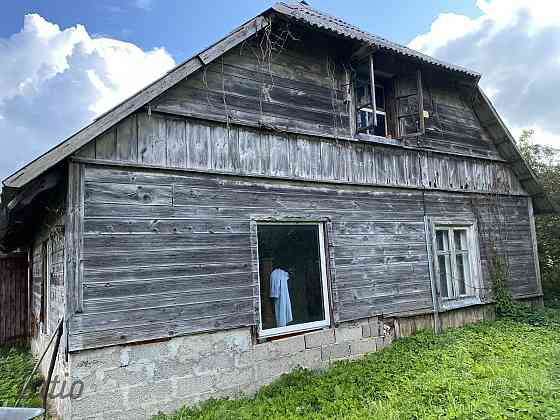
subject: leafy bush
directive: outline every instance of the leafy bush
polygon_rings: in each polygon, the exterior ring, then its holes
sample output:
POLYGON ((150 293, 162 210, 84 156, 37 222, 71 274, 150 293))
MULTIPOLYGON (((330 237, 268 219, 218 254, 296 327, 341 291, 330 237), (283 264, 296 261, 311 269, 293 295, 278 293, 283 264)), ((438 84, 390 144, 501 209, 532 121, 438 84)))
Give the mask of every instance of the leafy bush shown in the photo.
MULTIPOLYGON (((14 406, 25 381, 32 372, 35 362, 28 349, 21 347, 0 347, 0 406, 14 406)), ((38 394, 42 379, 39 374, 35 374, 28 387, 20 406, 37 407, 41 407, 41 400, 38 394)))
POLYGON ((242 419, 267 418, 438 419, 443 418, 480 419, 560 418, 560 330, 558 323, 560 311, 538 315, 526 308, 526 313, 510 314, 509 318, 447 331, 438 336, 424 331, 413 337, 398 340, 390 347, 378 353, 371 353, 362 360, 342 362, 323 372, 300 370, 284 376, 272 384, 261 389, 254 397, 235 400, 212 400, 194 408, 184 408, 171 416, 159 415, 158 419, 242 419))
MULTIPOLYGON (((556 214, 540 215, 535 219, 539 257, 544 295, 548 305, 560 308, 560 215, 556 214)), ((556 204, 560 209, 560 149, 535 143, 532 138, 535 133, 531 130, 525 130, 520 137, 518 145, 524 158, 535 172, 547 194, 556 204)))

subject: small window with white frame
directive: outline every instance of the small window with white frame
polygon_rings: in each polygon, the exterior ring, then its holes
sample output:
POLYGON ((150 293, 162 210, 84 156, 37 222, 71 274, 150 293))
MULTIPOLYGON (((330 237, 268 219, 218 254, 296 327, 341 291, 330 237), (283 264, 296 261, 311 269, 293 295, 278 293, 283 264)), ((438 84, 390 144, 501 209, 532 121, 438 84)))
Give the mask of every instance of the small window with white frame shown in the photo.
POLYGON ((259 268, 260 314, 259 337, 264 338, 304 331, 330 326, 330 312, 325 251, 324 224, 315 222, 257 222, 257 247, 259 268))
POLYGON ((478 260, 477 240, 472 225, 446 225, 436 224, 434 228, 435 234, 434 238, 436 270, 440 295, 444 302, 448 300, 459 300, 478 296, 479 269, 476 265, 478 260))

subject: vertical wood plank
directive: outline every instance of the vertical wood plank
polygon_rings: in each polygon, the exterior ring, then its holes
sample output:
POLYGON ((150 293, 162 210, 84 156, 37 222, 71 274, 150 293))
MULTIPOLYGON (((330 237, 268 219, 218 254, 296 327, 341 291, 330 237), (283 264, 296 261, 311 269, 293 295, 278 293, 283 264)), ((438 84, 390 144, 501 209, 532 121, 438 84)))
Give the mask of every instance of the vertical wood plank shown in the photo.
POLYGON ((286 177, 289 176, 290 168, 288 142, 284 137, 273 134, 269 134, 266 136, 262 136, 267 139, 270 149, 270 175, 275 176, 282 176, 286 177))
POLYGON ((259 135, 251 130, 241 126, 238 131, 239 163, 239 169, 241 174, 252 174, 259 173, 258 164, 258 155, 260 139, 259 140, 259 135))
POLYGON ((211 136, 209 126, 203 123, 197 121, 195 122, 189 123, 187 142, 188 168, 197 169, 208 169, 211 161, 210 158, 210 148, 209 144, 211 136))
POLYGON ((114 160, 116 157, 116 132, 115 127, 100 135, 96 140, 96 158, 103 160, 114 160))
POLYGON ((145 113, 137 114, 138 124, 138 163, 162 166, 166 165, 166 121, 165 117, 157 114, 153 114, 149 115, 145 113))
POLYGON ((530 225, 531 241, 532 248, 533 252, 533 256, 534 266, 537 284, 536 283, 538 293, 542 294, 542 283, 538 251, 537 241, 536 230, 532 198, 527 198, 528 206, 528 212, 530 225))
POLYGON ((137 162, 138 158, 138 147, 137 124, 137 118, 135 114, 128 117, 116 126, 117 146, 116 147, 116 159, 120 161, 133 162, 137 162))
POLYGON ((335 143, 333 142, 321 142, 321 156, 320 179, 323 180, 330 180, 334 178, 334 169, 335 151, 334 153, 335 143))
POLYGON ((166 125, 167 151, 167 166, 174 168, 187 168, 187 153, 186 130, 186 121, 183 119, 171 118, 167 118, 166 125))
POLYGON ((27 298, 27 286, 28 266, 26 253, 14 253, 12 254, 0 254, 0 345, 10 345, 18 343, 22 344, 29 335, 29 330, 27 320, 27 313, 29 309, 27 298))
POLYGON ((228 125, 223 125, 213 125, 210 129, 211 140, 209 144, 211 149, 211 161, 210 168, 221 171, 229 171, 233 170, 230 158, 229 129, 228 125))

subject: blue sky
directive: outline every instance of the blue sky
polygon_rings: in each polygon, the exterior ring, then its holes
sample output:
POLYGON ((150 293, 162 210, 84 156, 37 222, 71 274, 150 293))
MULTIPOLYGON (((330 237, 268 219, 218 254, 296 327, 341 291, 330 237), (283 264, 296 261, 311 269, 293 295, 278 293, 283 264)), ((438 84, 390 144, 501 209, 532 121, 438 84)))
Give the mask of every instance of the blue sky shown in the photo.
MULTIPOLYGON (((3 2, 0 20, 0 180, 4 178, 86 125, 97 116, 142 88, 181 62, 215 42, 233 29, 266 9, 272 2, 255 1, 103 0, 16 0, 3 2)), ((560 92, 560 1, 544 0, 358 0, 354 1, 308 0, 312 7, 327 12, 369 31, 449 62, 462 65, 483 73, 481 84, 516 137, 524 129, 533 128, 537 142, 560 146, 560 121, 556 97, 549 92, 560 92)))
MULTIPOLYGON (((63 28, 83 24, 91 36, 106 36, 131 42, 146 50, 164 46, 176 61, 182 61, 214 42, 237 26, 271 6, 275 2, 247 0, 234 1, 136 0, 100 0, 94 1, 74 0, 33 1, 19 0, 4 3, 0 20, 0 37, 4 38, 20 30, 24 14, 37 13, 47 20, 57 24, 63 28)), ((371 32, 401 43, 406 44, 419 34, 428 31, 431 24, 441 12, 452 12, 463 14, 474 18, 481 14, 474 1, 412 0, 389 1, 371 0, 342 1, 326 0, 308 0, 311 6, 338 16, 371 32)))

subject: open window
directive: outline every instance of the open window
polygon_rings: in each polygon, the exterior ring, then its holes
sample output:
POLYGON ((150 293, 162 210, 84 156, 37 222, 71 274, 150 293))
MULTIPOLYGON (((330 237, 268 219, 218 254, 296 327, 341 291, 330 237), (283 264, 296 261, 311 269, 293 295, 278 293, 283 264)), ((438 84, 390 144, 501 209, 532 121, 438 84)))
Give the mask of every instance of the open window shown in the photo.
POLYGON ((364 59, 354 63, 354 75, 353 80, 354 94, 356 133, 389 138, 404 138, 422 135, 425 131, 423 101, 422 77, 420 70, 410 73, 396 75, 384 72, 375 68, 375 62, 372 54, 364 59))
POLYGON ((385 81, 376 76, 373 67, 373 59, 371 56, 365 61, 363 61, 357 65, 354 81, 354 93, 356 108, 355 121, 356 119, 356 132, 384 137, 390 137, 387 120, 386 97, 386 85, 385 81))
POLYGON ((395 81, 395 95, 396 109, 397 129, 398 137, 402 138, 418 136, 425 134, 425 127, 423 101, 422 77, 419 69, 416 72, 398 77, 395 81))
POLYGON ((478 244, 476 233, 472 225, 450 224, 436 224, 434 226, 434 252, 435 268, 438 291, 444 307, 452 305, 453 300, 459 306, 468 302, 479 303, 480 265, 479 261, 478 244))
POLYGON ((330 315, 326 268, 323 224, 310 222, 292 223, 278 223, 258 223, 257 228, 260 294, 260 316, 259 337, 269 337, 330 326, 330 315))

